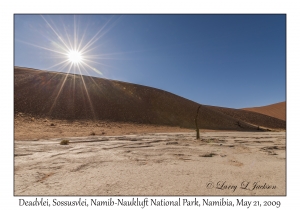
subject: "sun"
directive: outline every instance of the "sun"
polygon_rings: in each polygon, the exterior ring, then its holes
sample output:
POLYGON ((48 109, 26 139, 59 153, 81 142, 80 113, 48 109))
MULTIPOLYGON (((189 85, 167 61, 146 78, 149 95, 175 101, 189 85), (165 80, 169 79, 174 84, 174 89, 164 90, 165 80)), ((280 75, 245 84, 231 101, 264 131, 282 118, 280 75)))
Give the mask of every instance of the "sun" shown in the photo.
POLYGON ((73 64, 77 64, 81 63, 83 59, 82 56, 81 52, 80 51, 72 50, 68 52, 68 57, 69 61, 73 63, 73 64))
POLYGON ((59 22, 57 23, 48 16, 39 16, 45 21, 46 25, 45 31, 47 35, 45 36, 49 42, 43 42, 43 45, 25 42, 24 43, 41 49, 49 51, 55 60, 52 66, 45 68, 47 69, 57 71, 67 72, 67 74, 76 73, 83 75, 90 75, 91 71, 99 75, 103 75, 103 73, 93 65, 108 66, 98 60, 111 59, 111 53, 107 54, 99 53, 99 46, 102 46, 102 42, 100 38, 112 28, 112 26, 103 32, 107 25, 113 18, 109 19, 97 32, 89 33, 89 24, 83 28, 80 24, 80 17, 76 15, 73 16, 73 20, 71 20, 69 16, 62 16, 59 22), (62 21, 66 17, 66 22, 62 21))

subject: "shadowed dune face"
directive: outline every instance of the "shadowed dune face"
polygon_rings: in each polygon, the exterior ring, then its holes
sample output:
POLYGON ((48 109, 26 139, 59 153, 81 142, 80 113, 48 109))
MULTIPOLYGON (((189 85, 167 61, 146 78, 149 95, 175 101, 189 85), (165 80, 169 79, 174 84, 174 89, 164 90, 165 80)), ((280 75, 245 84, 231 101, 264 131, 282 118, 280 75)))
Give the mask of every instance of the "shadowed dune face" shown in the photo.
POLYGON ((242 110, 246 110, 250 111, 255 112, 266 115, 280 119, 286 121, 286 102, 281 102, 279 103, 278 103, 266 106, 259 107, 245 108, 242 110))
MULTIPOLYGON (((122 82, 99 78, 78 75, 59 73, 15 67, 14 74, 14 103, 15 113, 21 112, 40 117, 51 117, 56 119, 73 120, 87 119, 98 120, 107 120, 119 122, 131 122, 147 124, 178 126, 189 128, 195 128, 194 118, 199 104, 168 92, 154 88, 122 82)), ((285 129, 286 125, 285 121, 272 117, 244 110, 240 110, 203 105, 200 109, 198 122, 200 128, 205 129, 228 130, 256 130, 258 126, 273 129, 285 129)))

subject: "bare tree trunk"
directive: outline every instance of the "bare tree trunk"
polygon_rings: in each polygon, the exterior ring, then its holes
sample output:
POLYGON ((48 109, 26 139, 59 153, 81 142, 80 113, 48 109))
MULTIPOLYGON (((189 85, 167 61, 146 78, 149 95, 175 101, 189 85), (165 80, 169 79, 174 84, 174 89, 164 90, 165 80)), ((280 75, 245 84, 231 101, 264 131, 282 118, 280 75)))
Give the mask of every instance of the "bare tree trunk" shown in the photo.
POLYGON ((199 110, 201 106, 200 104, 197 110, 197 113, 195 118, 196 132, 196 139, 200 139, 200 136, 198 124, 198 118, 199 110))

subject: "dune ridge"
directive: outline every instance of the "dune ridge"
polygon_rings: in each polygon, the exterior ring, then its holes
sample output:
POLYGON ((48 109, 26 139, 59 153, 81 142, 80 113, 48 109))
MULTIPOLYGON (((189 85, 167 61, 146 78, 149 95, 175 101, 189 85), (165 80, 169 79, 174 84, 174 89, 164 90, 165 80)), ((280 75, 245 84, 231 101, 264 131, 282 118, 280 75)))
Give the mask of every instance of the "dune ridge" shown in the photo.
POLYGON ((286 102, 284 101, 285 102, 281 102, 265 106, 259 107, 243 108, 243 110, 245 110, 255 112, 266 115, 280 119, 286 121, 286 102))
MULTIPOLYGON (((57 119, 70 120, 83 120, 87 119, 96 120, 107 120, 117 122, 127 122, 147 124, 174 126, 178 126, 186 128, 194 128, 194 118, 199 104, 166 91, 150 87, 123 82, 100 78, 78 75, 53 72, 32 69, 21 67, 14 67, 14 102, 15 114, 20 112, 39 117, 49 117, 57 119)), ((204 105, 201 106, 199 116, 199 127, 203 129, 226 130, 256 130, 258 126, 270 129, 276 129, 285 130, 286 122, 280 119, 255 112, 239 109, 234 109, 204 105)))

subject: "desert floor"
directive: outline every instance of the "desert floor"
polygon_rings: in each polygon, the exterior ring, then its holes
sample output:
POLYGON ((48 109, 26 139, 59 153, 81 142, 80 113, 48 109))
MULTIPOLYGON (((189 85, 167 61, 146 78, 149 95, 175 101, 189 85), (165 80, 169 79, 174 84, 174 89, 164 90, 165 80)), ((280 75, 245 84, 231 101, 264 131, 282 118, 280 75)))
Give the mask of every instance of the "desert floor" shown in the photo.
MULTIPOLYGON (((109 132, 110 128, 94 128, 86 131, 76 137, 68 137, 61 125, 50 126, 49 121, 43 122, 49 131, 49 136, 44 136, 46 132, 34 133, 36 124, 35 119, 27 131, 22 130, 22 121, 16 121, 15 129, 14 154, 14 195, 21 195, 147 195, 286 195, 286 132, 201 132, 201 140, 195 140, 195 132, 159 133, 147 133, 127 131, 133 134, 121 135, 115 129, 115 133, 109 132), (61 137, 51 136, 51 129, 61 129, 61 137), (69 145, 59 145, 62 139, 70 140, 69 145), (90 135, 89 132, 95 132, 95 135, 90 135)), ((41 128, 36 128, 37 132, 41 128)))
POLYGON ((99 136, 110 136, 132 134, 152 133, 163 132, 190 132, 193 130, 184 128, 149 124, 130 123, 122 122, 103 121, 81 120, 73 121, 63 120, 44 118, 35 118, 28 115, 22 114, 19 113, 14 119, 14 140, 31 140, 46 139, 64 137, 83 137, 96 135, 99 136))

